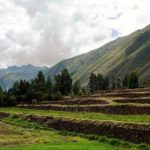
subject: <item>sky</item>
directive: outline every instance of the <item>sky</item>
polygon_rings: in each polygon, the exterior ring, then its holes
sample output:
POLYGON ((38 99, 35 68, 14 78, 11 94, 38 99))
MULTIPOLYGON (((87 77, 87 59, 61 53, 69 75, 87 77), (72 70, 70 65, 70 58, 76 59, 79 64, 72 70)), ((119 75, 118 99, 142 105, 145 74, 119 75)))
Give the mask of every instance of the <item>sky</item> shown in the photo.
POLYGON ((62 60, 84 53, 97 48, 108 42, 117 38, 123 36, 127 35, 136 30, 144 27, 150 23, 150 0, 0 0, 0 68, 9 66, 13 65, 17 65, 32 64, 38 66, 45 66, 45 65, 50 67, 62 60))

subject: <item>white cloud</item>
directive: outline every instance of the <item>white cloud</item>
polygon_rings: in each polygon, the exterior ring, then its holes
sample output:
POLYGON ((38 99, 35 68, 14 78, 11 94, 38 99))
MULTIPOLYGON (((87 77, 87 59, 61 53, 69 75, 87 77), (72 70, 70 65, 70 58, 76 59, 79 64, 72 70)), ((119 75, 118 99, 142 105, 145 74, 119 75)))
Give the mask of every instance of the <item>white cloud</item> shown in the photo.
POLYGON ((128 34, 140 28, 142 28, 150 23, 150 17, 149 12, 150 0, 133 0, 129 1, 121 0, 74 0, 31 0, 11 0, 3 1, 5 0, 0 0, 0 63, 0 67, 6 66, 14 64, 21 65, 30 63, 36 65, 53 65, 59 61, 66 58, 71 57, 96 48, 109 41, 120 36, 128 34))

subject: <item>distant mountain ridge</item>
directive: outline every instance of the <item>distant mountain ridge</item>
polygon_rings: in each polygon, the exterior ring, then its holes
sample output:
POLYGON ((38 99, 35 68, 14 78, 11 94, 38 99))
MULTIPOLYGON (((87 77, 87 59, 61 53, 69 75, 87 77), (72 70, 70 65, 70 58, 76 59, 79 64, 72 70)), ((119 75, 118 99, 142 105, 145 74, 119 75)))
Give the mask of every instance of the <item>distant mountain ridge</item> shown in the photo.
POLYGON ((78 79, 80 80, 82 84, 87 84, 89 77, 92 72, 97 73, 95 74, 100 73, 113 79, 118 77, 122 78, 124 75, 133 71, 137 71, 140 77, 140 81, 141 83, 145 83, 145 82, 150 85, 150 25, 148 25, 148 26, 129 35, 124 37, 121 37, 113 41, 108 43, 101 47, 97 49, 81 55, 68 59, 62 61, 50 68, 47 74, 53 76, 59 73, 63 68, 67 68, 72 76, 74 80, 78 79))
POLYGON ((0 86, 5 89, 7 89, 11 87, 15 81, 22 79, 24 80, 28 80, 28 81, 34 78, 40 70, 43 71, 47 70, 48 69, 47 67, 43 67, 35 66, 28 64, 30 65, 16 66, 11 66, 5 69, 0 69, 0 86))
POLYGON ((55 75, 60 73, 62 69, 67 68, 69 71, 73 79, 75 80, 79 79, 83 85, 86 85, 89 79, 90 74, 93 72, 97 74, 100 73, 113 79, 117 78, 121 78, 128 73, 133 71, 137 71, 140 77, 140 82, 150 85, 150 24, 148 26, 129 35, 124 37, 121 37, 113 41, 112 41, 97 49, 81 55, 71 58, 62 61, 50 68, 46 67, 40 67, 31 65, 15 66, 11 66, 5 69, 0 69, 0 86, 6 89, 10 88, 16 80, 24 79, 27 80, 31 80, 37 75, 38 71, 42 70, 46 75, 46 76, 50 75, 52 77, 55 75))

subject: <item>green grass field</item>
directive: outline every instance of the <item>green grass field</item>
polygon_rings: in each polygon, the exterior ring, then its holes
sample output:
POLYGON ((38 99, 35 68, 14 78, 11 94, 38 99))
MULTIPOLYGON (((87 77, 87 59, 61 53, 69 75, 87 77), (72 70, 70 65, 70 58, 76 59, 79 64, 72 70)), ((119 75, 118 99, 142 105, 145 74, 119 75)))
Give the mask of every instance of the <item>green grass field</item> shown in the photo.
POLYGON ((103 143, 102 142, 90 141, 86 138, 71 134, 62 134, 62 133, 52 129, 47 129, 36 123, 33 123, 25 121, 19 118, 15 118, 7 117, 3 119, 2 118, 2 122, 0 122, 0 132, 1 130, 0 139, 0 149, 3 150, 51 150, 49 149, 56 150, 77 150, 75 149, 82 150, 99 150, 97 149, 106 150, 125 150, 125 149, 122 145, 120 146, 113 146, 112 140, 108 140, 107 142, 103 143))
POLYGON ((116 150, 123 150, 123 148, 120 148, 109 146, 106 144, 99 144, 92 142, 84 142, 84 143, 68 144, 60 144, 56 145, 48 144, 32 145, 22 146, 19 147, 17 146, 1 148, 1 150, 113 150, 111 149, 116 150))
POLYGON ((41 125, 37 123, 29 122, 20 118, 14 118, 10 116, 2 119, 1 118, 0 127, 0 132, 1 130, 0 139, 0 150, 149 150, 150 146, 145 144, 142 144, 138 145, 128 142, 117 139, 114 139, 100 136, 92 135, 88 135, 73 133, 66 132, 62 131, 58 131, 48 128, 46 128, 41 125))
MULTIPOLYGON (((116 147, 112 146, 108 144, 105 144, 89 141, 86 139, 80 137, 74 136, 64 136, 60 134, 55 131, 51 130, 45 131, 47 130, 40 130, 36 128, 36 130, 32 128, 24 128, 17 126, 13 125, 9 125, 5 123, 0 123, 1 130, 0 141, 0 149, 3 150, 49 150, 49 149, 56 150, 71 150, 80 149, 87 150, 85 149, 92 150, 96 150, 99 148, 103 150, 109 150, 113 149, 116 150, 120 150, 116 147), (8 146, 3 146, 6 145, 8 146)), ((124 149, 122 148, 121 148, 122 150, 124 149)))
MULTIPOLYGON (((150 146, 145 144, 140 144, 138 145, 128 142, 117 139, 115 139, 94 135, 86 135, 77 133, 73 133, 61 131, 58 131, 51 129, 45 127, 40 124, 26 121, 21 118, 14 118, 11 115, 0 120, 4 123, 0 123, 0 150, 149 150, 150 146)), ((39 110, 30 109, 16 108, 0 108, 0 112, 17 113, 25 115, 30 114, 42 115, 73 118, 81 119, 100 120, 107 120, 118 121, 131 122, 146 123, 150 123, 150 116, 146 115, 127 115, 123 116, 119 115, 109 115, 98 113, 85 113, 63 112, 59 111, 39 110)))
POLYGON ((30 114, 46 116, 50 116, 61 117, 77 119, 97 120, 112 121, 130 122, 139 123, 150 124, 150 115, 114 115, 98 113, 78 112, 80 113, 73 112, 57 111, 43 110, 29 109, 19 108, 15 108, 11 107, 13 108, 0 108, 0 112, 16 113, 20 113, 25 115, 30 114))

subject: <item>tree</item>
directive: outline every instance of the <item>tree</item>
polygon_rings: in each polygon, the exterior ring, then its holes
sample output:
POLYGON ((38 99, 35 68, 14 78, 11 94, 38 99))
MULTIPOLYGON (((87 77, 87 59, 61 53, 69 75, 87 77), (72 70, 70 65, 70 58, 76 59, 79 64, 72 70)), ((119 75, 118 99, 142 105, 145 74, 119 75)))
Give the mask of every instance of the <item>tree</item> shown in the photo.
POLYGON ((92 92, 96 91, 97 87, 97 78, 95 74, 93 73, 91 73, 89 81, 89 87, 91 92, 92 92))
POLYGON ((20 82, 18 84, 18 95, 25 95, 27 92, 30 86, 29 82, 24 80, 20 80, 20 82))
POLYGON ((55 87, 58 88, 58 89, 61 93, 63 95, 67 95, 71 93, 72 89, 72 80, 70 75, 67 69, 65 69, 60 72, 62 73, 56 76, 55 77, 55 87))
POLYGON ((132 72, 130 75, 129 80, 129 88, 138 88, 139 86, 139 81, 138 76, 136 72, 132 72))
POLYGON ((17 100, 16 96, 12 95, 8 97, 7 98, 7 106, 15 106, 17 104, 17 100))
POLYGON ((1 86, 0 87, 0 92, 3 92, 3 90, 1 86))
POLYGON ((102 90, 104 85, 104 78, 102 74, 98 74, 96 80, 97 80, 96 83, 97 84, 96 87, 97 85, 96 90, 102 90))
POLYGON ((106 77, 103 79, 103 85, 102 89, 104 90, 109 89, 109 79, 110 78, 106 77))
POLYGON ((121 87, 121 81, 119 77, 117 80, 117 81, 116 85, 119 90, 121 87))
POLYGON ((93 72, 90 77, 89 82, 90 91, 93 92, 99 90, 104 90, 109 89, 109 78, 107 77, 104 78, 102 74, 98 74, 97 77, 93 72))
POLYGON ((4 106, 5 100, 4 101, 5 96, 1 88, 0 95, 0 107, 3 106, 4 106))
POLYGON ((80 81, 78 80, 74 83, 73 87, 73 91, 74 95, 79 95, 81 88, 80 81))
POLYGON ((125 76, 122 83, 123 88, 128 88, 129 86, 129 75, 128 74, 126 75, 125 76))
POLYGON ((37 91, 41 91, 40 92, 45 90, 45 78, 43 73, 41 72, 43 71, 39 71, 39 72, 36 78, 35 79, 35 88, 37 91))
POLYGON ((82 87, 81 91, 83 96, 84 94, 85 96, 86 92, 85 87, 82 87))
POLYGON ((45 84, 46 90, 50 95, 52 92, 52 88, 53 88, 51 80, 51 77, 49 75, 48 77, 45 84))
POLYGON ((111 89, 116 89, 117 85, 116 87, 116 78, 117 77, 113 76, 111 78, 111 89))
POLYGON ((13 85, 12 88, 11 87, 8 91, 8 95, 13 95, 17 96, 18 94, 18 89, 19 91, 18 86, 19 84, 17 80, 13 85))
POLYGON ((60 83, 61 85, 60 81, 61 83, 60 79, 60 75, 55 75, 54 80, 55 81, 53 86, 52 93, 60 92, 60 85, 61 87, 60 83))
POLYGON ((35 101, 37 101, 37 99, 36 90, 34 88, 30 87, 27 92, 26 95, 26 102, 28 103, 32 103, 33 99, 35 101))

